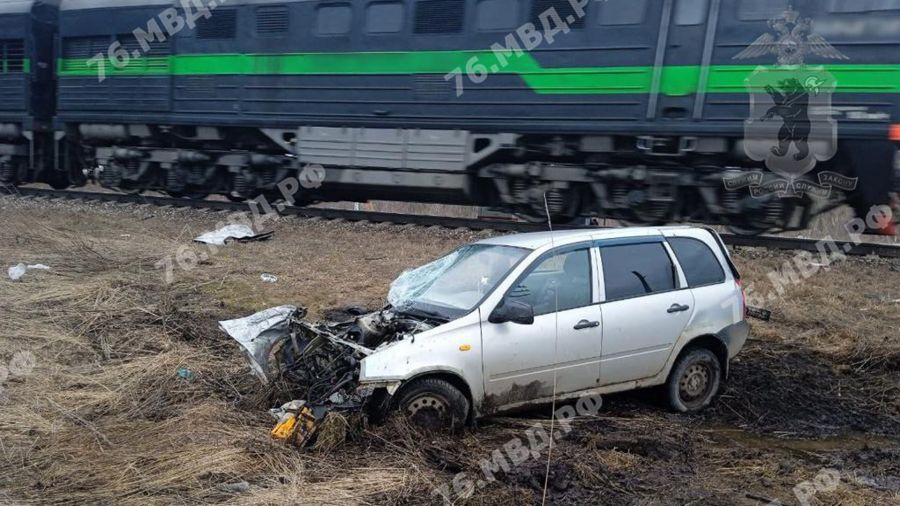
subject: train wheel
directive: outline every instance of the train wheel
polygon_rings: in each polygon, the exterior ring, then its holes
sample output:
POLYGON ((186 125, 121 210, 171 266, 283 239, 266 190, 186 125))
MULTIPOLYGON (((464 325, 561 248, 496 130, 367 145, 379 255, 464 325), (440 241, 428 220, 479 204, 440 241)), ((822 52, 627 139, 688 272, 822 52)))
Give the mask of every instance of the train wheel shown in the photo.
POLYGON ((729 232, 736 235, 745 236, 751 237, 760 235, 766 232, 768 230, 765 228, 751 228, 745 227, 738 225, 728 225, 726 228, 729 232))
POLYGON ((4 184, 15 185, 18 179, 18 171, 16 167, 13 163, 2 163, 0 166, 0 183, 4 184))
POLYGON ((551 223, 561 225, 573 224, 580 217, 582 198, 581 193, 576 189, 552 189, 544 194, 546 199, 542 198, 536 198, 531 202, 526 211, 517 213, 519 217, 531 223, 545 223, 548 219, 548 210, 551 223))
POLYGON ((731 232, 737 235, 750 236, 754 236, 769 232, 784 230, 787 225, 787 218, 792 208, 787 208, 782 200, 778 198, 772 198, 767 202, 753 209, 745 208, 740 219, 728 224, 727 229, 731 232))
POLYGON ((209 193, 197 192, 182 192, 166 191, 166 193, 172 197, 177 198, 185 198, 195 200, 203 200, 208 197, 209 193))

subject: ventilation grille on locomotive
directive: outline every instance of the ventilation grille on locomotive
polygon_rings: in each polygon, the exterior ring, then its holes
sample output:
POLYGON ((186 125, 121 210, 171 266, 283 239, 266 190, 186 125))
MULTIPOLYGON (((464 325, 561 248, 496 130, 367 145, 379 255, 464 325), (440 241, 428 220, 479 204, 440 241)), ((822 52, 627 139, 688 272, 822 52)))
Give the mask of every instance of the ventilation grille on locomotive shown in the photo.
POLYGON ((169 40, 149 42, 148 51, 144 52, 142 47, 134 35, 130 34, 120 34, 115 39, 121 44, 121 48, 125 50, 129 56, 128 66, 131 68, 142 68, 148 70, 158 70, 163 71, 168 70, 170 66, 169 57, 171 53, 169 40))
POLYGON ((2 61, 2 66, 0 69, 3 73, 22 72, 24 69, 24 42, 21 40, 0 40, 0 61, 2 61))
POLYGON ((234 38, 236 33, 237 11, 233 9, 217 9, 212 17, 199 19, 196 26, 197 39, 221 39, 234 38))
POLYGON ((571 28, 576 29, 583 28, 585 24, 586 16, 579 17, 568 0, 534 0, 532 4, 531 17, 531 21, 536 27, 541 28, 541 15, 546 11, 553 8, 560 18, 571 28))
POLYGON ((465 0, 421 0, 416 3, 415 18, 415 33, 456 33, 461 32, 463 27, 465 0))
POLYGON ((68 37, 63 39, 62 62, 62 70, 76 70, 86 67, 86 61, 99 53, 105 58, 112 40, 109 36, 93 36, 91 37, 68 37))
POLYGON ((289 29, 289 13, 287 7, 283 6, 269 6, 267 7, 261 7, 256 10, 256 33, 259 35, 278 35, 287 33, 289 29))

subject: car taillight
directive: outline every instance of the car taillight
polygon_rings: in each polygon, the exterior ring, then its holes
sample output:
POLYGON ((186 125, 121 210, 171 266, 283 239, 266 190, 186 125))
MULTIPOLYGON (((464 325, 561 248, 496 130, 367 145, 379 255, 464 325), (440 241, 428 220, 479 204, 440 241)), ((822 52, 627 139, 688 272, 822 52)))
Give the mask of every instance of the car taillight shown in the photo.
POLYGON ((746 294, 743 287, 742 281, 739 277, 736 281, 736 286, 740 289, 741 293, 741 300, 742 308, 741 313, 745 319, 748 317, 748 308, 746 294))

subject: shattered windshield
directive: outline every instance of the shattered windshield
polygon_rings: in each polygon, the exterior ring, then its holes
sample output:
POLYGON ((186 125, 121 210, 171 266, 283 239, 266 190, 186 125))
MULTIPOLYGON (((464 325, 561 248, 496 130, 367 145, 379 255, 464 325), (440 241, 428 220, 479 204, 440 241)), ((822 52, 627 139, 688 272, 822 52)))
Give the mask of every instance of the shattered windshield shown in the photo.
POLYGON ((437 260, 416 269, 404 272, 391 286, 388 298, 389 304, 402 311, 417 311, 431 314, 449 319, 460 316, 474 309, 479 302, 497 286, 512 269, 520 261, 528 254, 529 250, 507 246, 475 244, 464 246, 437 260))

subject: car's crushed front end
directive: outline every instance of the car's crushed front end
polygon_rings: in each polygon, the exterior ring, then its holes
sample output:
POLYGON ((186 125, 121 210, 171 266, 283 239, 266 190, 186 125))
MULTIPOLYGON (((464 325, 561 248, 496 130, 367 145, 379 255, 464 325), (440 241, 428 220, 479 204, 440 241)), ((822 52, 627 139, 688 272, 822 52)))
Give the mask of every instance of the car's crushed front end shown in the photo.
MULTIPOLYGON (((282 425, 286 422, 299 429, 303 424, 297 421, 312 413, 317 423, 329 412, 335 410, 358 411, 375 414, 385 410, 388 399, 383 395, 373 396, 378 385, 359 386, 361 361, 388 344, 407 339, 418 333, 435 328, 441 321, 416 317, 387 308, 342 322, 331 323, 311 322, 305 319, 307 313, 305 309, 294 306, 281 306, 262 311, 248 317, 220 322, 220 328, 239 343, 254 372, 265 385, 281 384, 295 401, 272 411, 281 422, 272 434, 287 439, 296 436, 292 433, 286 434, 282 425)), ((313 426, 307 436, 296 442, 303 444, 315 430, 313 426)), ((386 394, 392 394, 388 385, 384 385, 386 394)))

